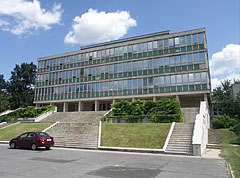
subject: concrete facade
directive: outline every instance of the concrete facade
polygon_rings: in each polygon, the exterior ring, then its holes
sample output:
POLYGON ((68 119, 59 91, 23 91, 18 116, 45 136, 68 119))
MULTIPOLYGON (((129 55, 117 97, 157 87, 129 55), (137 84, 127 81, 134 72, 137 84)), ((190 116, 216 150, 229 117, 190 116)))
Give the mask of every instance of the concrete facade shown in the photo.
POLYGON ((121 100, 133 101, 137 99, 143 99, 156 101, 162 98, 175 98, 180 101, 182 107, 194 107, 199 106, 201 100, 209 101, 210 87, 209 65, 207 51, 206 37, 204 28, 193 30, 171 34, 170 31, 167 31, 104 43, 83 47, 79 51, 52 56, 41 58, 38 59, 38 68, 37 79, 34 102, 38 106, 45 104, 49 104, 57 106, 59 112, 86 111, 90 111, 109 110, 111 104, 121 100))

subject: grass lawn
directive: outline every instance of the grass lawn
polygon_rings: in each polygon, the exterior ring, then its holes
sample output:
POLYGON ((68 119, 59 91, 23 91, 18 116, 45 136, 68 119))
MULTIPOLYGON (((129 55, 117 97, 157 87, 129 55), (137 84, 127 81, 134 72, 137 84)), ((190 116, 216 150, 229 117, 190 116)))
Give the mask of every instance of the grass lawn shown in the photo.
POLYGON ((222 151, 221 155, 231 166, 234 172, 236 178, 239 177, 240 177, 240 146, 233 146, 230 144, 229 143, 230 141, 237 138, 235 134, 227 129, 219 129, 221 133, 221 139, 222 151))
POLYGON ((54 123, 19 123, 21 124, 16 124, 0 130, 0 140, 3 141, 8 141, 13 138, 20 135, 21 134, 25 132, 36 131, 41 131, 53 124, 54 123))
POLYGON ((122 147, 146 148, 157 149, 162 149, 164 145, 167 136, 170 128, 171 127, 171 123, 145 123, 147 124, 139 123, 125 123, 121 124, 121 123, 112 124, 104 123, 102 125, 101 142, 101 146, 122 147))

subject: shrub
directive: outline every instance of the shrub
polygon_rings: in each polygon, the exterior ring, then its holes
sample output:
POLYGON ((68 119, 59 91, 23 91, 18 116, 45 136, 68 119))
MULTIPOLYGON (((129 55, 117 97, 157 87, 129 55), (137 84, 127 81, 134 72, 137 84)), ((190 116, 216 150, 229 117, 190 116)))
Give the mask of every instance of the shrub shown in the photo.
POLYGON ((240 145, 240 136, 239 136, 235 139, 230 141, 231 144, 235 144, 240 145))
POLYGON ((227 115, 225 114, 223 115, 218 115, 218 117, 212 121, 212 126, 214 129, 223 128, 229 128, 234 126, 234 124, 235 126, 237 122, 236 119, 231 118, 227 115))
POLYGON ((230 130, 234 132, 235 134, 240 136, 240 122, 238 123, 231 128, 230 130))

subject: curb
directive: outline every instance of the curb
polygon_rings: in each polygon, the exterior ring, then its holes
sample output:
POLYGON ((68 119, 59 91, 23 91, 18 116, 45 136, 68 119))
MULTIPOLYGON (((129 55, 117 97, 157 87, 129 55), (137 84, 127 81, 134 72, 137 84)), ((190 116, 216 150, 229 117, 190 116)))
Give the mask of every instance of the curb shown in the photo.
POLYGON ((164 150, 162 149, 147 149, 135 148, 119 147, 109 147, 102 146, 98 147, 99 150, 103 150, 114 151, 129 152, 133 152, 146 153, 164 153, 164 150))
POLYGON ((0 141, 0 144, 9 144, 9 141, 0 141))

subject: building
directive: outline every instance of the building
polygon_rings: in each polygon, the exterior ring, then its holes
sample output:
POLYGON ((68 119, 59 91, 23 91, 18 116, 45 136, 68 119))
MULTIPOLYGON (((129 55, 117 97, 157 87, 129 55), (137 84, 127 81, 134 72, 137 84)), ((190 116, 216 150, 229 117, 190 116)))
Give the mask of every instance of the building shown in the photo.
POLYGON ((126 100, 131 101, 136 99, 157 100, 164 97, 173 98, 177 98, 180 102, 182 107, 186 107, 199 106, 201 100, 208 100, 210 97, 210 79, 205 28, 198 29, 171 34, 170 31, 166 31, 150 34, 124 39, 83 47, 78 51, 46 57, 38 58, 38 68, 34 102, 38 106, 42 104, 49 104, 57 106, 59 112, 82 111, 91 111, 106 110, 110 109, 110 104, 122 100, 126 100))

